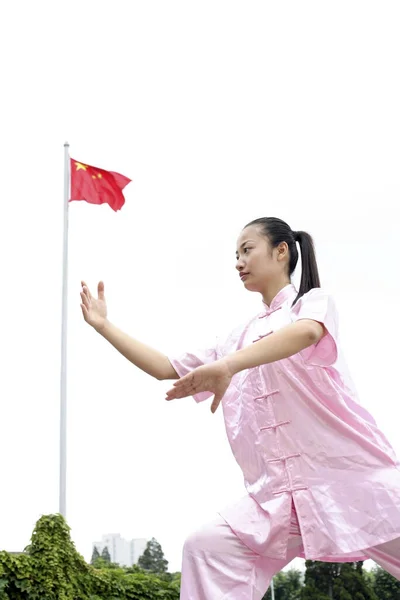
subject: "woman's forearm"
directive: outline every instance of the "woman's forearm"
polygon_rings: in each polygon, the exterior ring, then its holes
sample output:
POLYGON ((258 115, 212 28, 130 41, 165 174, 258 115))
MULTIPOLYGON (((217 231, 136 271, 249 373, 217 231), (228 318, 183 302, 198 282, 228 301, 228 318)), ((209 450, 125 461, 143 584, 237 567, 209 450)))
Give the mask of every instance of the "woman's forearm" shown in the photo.
POLYGON ((321 339, 325 332, 323 325, 315 321, 303 319, 291 324, 277 331, 245 348, 227 356, 223 359, 227 364, 231 373, 234 374, 246 369, 254 368, 261 365, 278 361, 291 356, 316 343, 321 339))
POLYGON ((140 369, 159 380, 172 379, 178 379, 179 377, 169 360, 165 355, 158 351, 129 336, 107 320, 103 327, 98 332, 115 348, 128 360, 140 369))

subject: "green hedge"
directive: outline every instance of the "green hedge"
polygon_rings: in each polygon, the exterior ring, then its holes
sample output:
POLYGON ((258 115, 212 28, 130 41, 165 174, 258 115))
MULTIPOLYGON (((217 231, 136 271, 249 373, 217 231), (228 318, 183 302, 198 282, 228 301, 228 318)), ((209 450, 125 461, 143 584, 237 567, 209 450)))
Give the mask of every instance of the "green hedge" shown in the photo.
POLYGON ((135 567, 124 569, 115 565, 99 568, 89 565, 77 551, 70 537, 70 529, 61 515, 48 515, 40 518, 32 534, 31 543, 23 553, 16 555, 0 551, 0 600, 179 600, 179 576, 163 575, 159 576, 145 572, 135 567))

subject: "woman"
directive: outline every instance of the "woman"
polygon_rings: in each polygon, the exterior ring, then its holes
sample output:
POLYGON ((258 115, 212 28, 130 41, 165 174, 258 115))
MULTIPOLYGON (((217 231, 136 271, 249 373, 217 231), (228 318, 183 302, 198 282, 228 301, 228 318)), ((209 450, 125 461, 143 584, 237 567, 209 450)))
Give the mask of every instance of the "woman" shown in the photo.
POLYGON ((237 243, 237 269, 245 287, 262 295, 264 309, 248 323, 234 330, 225 342, 203 352, 187 353, 180 357, 169 358, 129 337, 110 324, 107 318, 103 284, 99 284, 99 297, 95 300, 84 283, 81 306, 84 318, 136 366, 159 379, 178 379, 167 395, 168 400, 192 395, 199 402, 213 395, 212 412, 222 403, 227 433, 233 453, 243 472, 247 495, 223 511, 217 519, 188 538, 184 547, 181 594, 183 600, 261 599, 273 575, 298 555, 315 560, 344 561, 372 558, 396 577, 400 574, 400 470, 393 450, 369 413, 360 406, 354 391, 346 386, 338 365, 337 316, 332 298, 321 289, 312 239, 306 232, 294 232, 284 220, 262 217, 245 226, 237 243), (301 252, 302 272, 299 292, 289 282, 299 259, 297 242, 301 252))

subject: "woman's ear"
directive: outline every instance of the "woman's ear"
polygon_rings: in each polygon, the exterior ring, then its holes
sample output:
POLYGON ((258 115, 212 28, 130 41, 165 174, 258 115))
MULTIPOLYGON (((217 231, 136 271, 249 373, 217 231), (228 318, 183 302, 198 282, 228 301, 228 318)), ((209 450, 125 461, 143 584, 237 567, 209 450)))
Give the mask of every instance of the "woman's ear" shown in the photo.
POLYGON ((282 242, 274 249, 276 250, 276 254, 278 261, 286 260, 289 256, 289 250, 288 245, 286 242, 282 242))

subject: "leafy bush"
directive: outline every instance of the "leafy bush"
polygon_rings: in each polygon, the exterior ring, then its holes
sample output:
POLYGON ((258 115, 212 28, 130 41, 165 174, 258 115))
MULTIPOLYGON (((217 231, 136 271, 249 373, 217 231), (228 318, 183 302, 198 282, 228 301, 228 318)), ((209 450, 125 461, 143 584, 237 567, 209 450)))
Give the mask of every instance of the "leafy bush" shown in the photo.
POLYGON ((160 576, 145 572, 136 566, 126 569, 98 559, 94 566, 87 564, 83 558, 76 550, 70 536, 70 529, 62 516, 57 514, 44 516, 40 518, 35 527, 30 544, 23 553, 15 555, 0 551, 0 600, 179 600, 180 574, 171 575, 167 573, 160 576))

